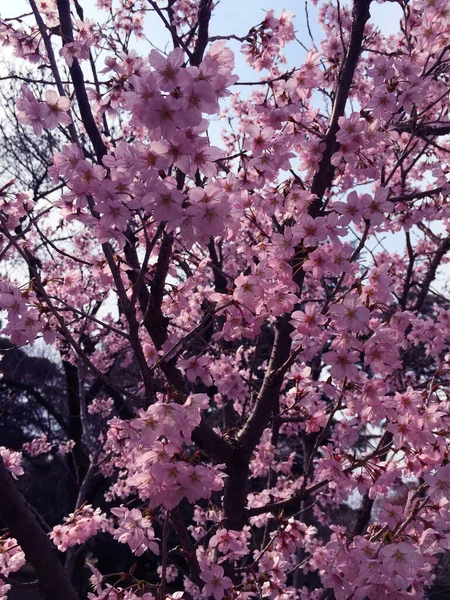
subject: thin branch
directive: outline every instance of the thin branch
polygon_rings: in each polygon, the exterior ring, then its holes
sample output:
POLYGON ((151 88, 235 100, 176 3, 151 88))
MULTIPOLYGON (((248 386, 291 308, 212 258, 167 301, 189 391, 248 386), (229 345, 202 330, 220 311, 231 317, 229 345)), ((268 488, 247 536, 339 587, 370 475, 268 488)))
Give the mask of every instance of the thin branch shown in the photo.
POLYGON ((178 35, 174 27, 170 23, 162 11, 154 0, 148 0, 149 3, 158 15, 171 35, 174 41, 174 47, 180 46, 191 60, 192 57, 192 53, 183 41, 178 35))
MULTIPOLYGON (((78 60, 74 56, 72 64, 69 68, 83 124, 90 139, 98 160, 101 164, 103 156, 107 154, 107 150, 93 116, 85 85, 84 76, 78 60)), ((63 45, 74 42, 69 0, 57 0, 57 6, 59 15, 63 45)), ((57 72, 57 67, 55 63, 55 69, 57 72)), ((34 0, 29 1, 34 3, 34 0)))
POLYGON ((394 203, 407 202, 427 198, 441 193, 445 190, 442 186, 437 188, 433 188, 430 190, 413 192, 406 194, 402 194, 398 196, 390 197, 389 201, 394 203))
MULTIPOLYGON (((59 72, 50 38, 47 32, 47 28, 44 22, 37 6, 35 0, 29 0, 34 16, 44 43, 52 72, 60 96, 66 96, 66 94, 59 72)), ((73 122, 71 122, 68 128, 72 142, 77 144, 77 134, 73 122)), ((70 7, 69 9, 69 18, 70 16, 70 7)))
POLYGON ((208 43, 209 22, 211 17, 211 12, 212 0, 200 0, 198 12, 198 30, 196 43, 190 61, 191 65, 198 66, 201 62, 203 58, 204 52, 208 43))
POLYGON ((436 276, 437 270, 443 258, 450 250, 450 236, 448 236, 442 240, 435 252, 427 273, 421 285, 416 301, 412 310, 415 312, 420 310, 428 293, 429 288, 436 276))
POLYGON ((406 239, 406 243, 409 260, 407 271, 402 294, 401 298, 399 302, 402 310, 406 310, 407 303, 408 297, 411 287, 411 280, 412 278, 415 260, 415 257, 411 243, 410 235, 409 230, 405 232, 406 239))

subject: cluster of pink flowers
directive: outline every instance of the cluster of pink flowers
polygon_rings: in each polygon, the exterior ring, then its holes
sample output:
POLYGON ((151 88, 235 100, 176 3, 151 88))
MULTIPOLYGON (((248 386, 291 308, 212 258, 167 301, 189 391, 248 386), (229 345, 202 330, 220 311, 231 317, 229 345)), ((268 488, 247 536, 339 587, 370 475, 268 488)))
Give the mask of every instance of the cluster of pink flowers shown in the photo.
POLYGON ((55 446, 49 442, 45 434, 42 434, 38 437, 29 442, 25 442, 22 446, 22 450, 30 456, 35 457, 51 452, 54 448, 57 449, 58 454, 63 455, 67 454, 73 450, 75 443, 72 439, 62 443, 55 446))
POLYGON ((182 446, 190 445, 192 432, 201 421, 201 411, 208 407, 209 401, 207 394, 191 394, 183 405, 167 401, 163 394, 159 394, 159 400, 146 410, 141 410, 138 417, 128 422, 115 418, 110 421, 106 445, 106 450, 112 453, 108 464, 119 468, 119 482, 113 485, 110 492, 111 496, 125 497, 133 492, 137 493, 142 500, 148 501, 151 508, 162 506, 170 511, 185 497, 192 503, 201 498, 209 498, 212 492, 223 488, 222 473, 219 467, 203 464, 196 464, 187 450, 182 446))
POLYGON ((11 588, 11 585, 3 582, 2 580, 0 583, 0 600, 7 600, 7 596, 8 592, 11 588))
POLYGON ((117 527, 113 532, 113 537, 122 543, 127 543, 132 551, 136 556, 140 556, 149 549, 155 554, 159 555, 159 549, 152 525, 150 519, 143 516, 139 509, 134 509, 130 510, 122 506, 120 507, 111 509, 111 512, 118 518, 117 527))
POLYGON ((17 102, 17 106, 19 110, 17 117, 19 123, 26 125, 32 125, 34 131, 36 135, 41 135, 44 127, 46 129, 54 129, 60 125, 69 125, 72 119, 68 113, 71 105, 70 99, 64 96, 59 96, 55 91, 45 91, 45 101, 39 101, 27 87, 23 85, 22 90, 22 96, 17 102))
POLYGON ((56 525, 50 533, 50 537, 59 550, 64 551, 71 547, 85 542, 100 531, 109 531, 111 526, 105 514, 98 508, 94 509, 91 505, 85 505, 64 518, 63 525, 56 525))
POLYGON ((75 41, 64 44, 60 50, 60 54, 65 60, 68 67, 71 67, 75 58, 79 61, 88 59, 90 49, 95 40, 98 36, 93 27, 93 23, 87 19, 84 21, 77 21, 77 28, 75 41))
POLYGON ((15 479, 24 474, 24 470, 21 464, 22 457, 22 453, 11 450, 3 446, 0 446, 0 455, 6 467, 15 479))
MULTIPOLYGON (((90 221, 85 212, 88 195, 94 197, 96 209, 100 216, 96 228, 100 241, 115 237, 119 239, 133 213, 151 211, 155 220, 167 221, 171 229, 181 227, 187 236, 222 234, 227 210, 226 197, 220 185, 212 184, 206 188, 194 187, 189 191, 189 203, 185 202, 174 178, 169 176, 161 180, 157 174, 162 170, 177 166, 194 179, 197 169, 208 177, 217 173, 216 161, 221 155, 217 148, 212 147, 204 134, 207 128, 201 113, 213 114, 218 111, 218 100, 234 80, 231 74, 233 55, 225 50, 221 41, 213 44, 199 67, 183 67, 183 51, 175 48, 166 58, 154 49, 150 54, 148 67, 144 69, 141 61, 127 62, 128 84, 119 97, 121 106, 131 112, 135 123, 147 128, 152 145, 119 143, 114 153, 104 158, 104 163, 111 171, 107 180, 105 168, 93 165, 83 158, 76 148, 67 145, 54 159, 53 175, 66 177, 71 192, 64 195, 61 204, 67 217, 90 221)), ((124 67, 115 63, 111 67, 120 74, 124 67)))
POLYGON ((431 579, 430 573, 437 559, 426 551, 430 548, 425 540, 426 536, 422 538, 425 543, 420 552, 410 541, 395 541, 387 545, 379 542, 373 542, 357 535, 349 546, 345 539, 345 532, 336 527, 332 539, 314 559, 315 566, 320 567, 322 581, 326 587, 332 588, 337 600, 343 600, 353 593, 355 600, 387 598, 394 596, 398 599, 411 597, 410 588, 420 594, 424 584, 430 584, 431 579))
POLYGON ((88 413, 93 415, 97 414, 101 417, 105 418, 109 417, 112 411, 114 404, 113 399, 109 398, 96 398, 87 406, 88 413))
POLYGON ((70 453, 73 449, 74 448, 76 443, 72 440, 68 440, 67 442, 59 444, 58 447, 58 452, 60 455, 64 455, 70 453))
POLYGON ((233 583, 229 577, 224 575, 224 569, 218 565, 211 565, 203 564, 200 576, 205 583, 203 590, 202 597, 207 598, 214 597, 215 600, 221 600, 224 596, 227 590, 232 587, 233 583))
POLYGON ((0 574, 5 577, 8 577, 10 573, 18 571, 26 562, 24 553, 18 544, 17 540, 15 538, 7 537, 2 537, 0 540, 0 574))
POLYGON ((9 335, 14 343, 21 345, 28 342, 32 343, 41 330, 43 326, 36 306, 37 302, 34 292, 27 290, 22 291, 17 287, 9 283, 2 281, 0 284, 0 309, 7 310, 8 316, 8 321, 6 325, 2 330, 2 334, 9 335))
POLYGON ((216 548, 224 556, 219 559, 219 562, 223 562, 226 560, 238 560, 249 553, 248 542, 250 535, 249 527, 242 531, 235 531, 224 529, 218 529, 209 541, 209 548, 212 549, 216 548))
MULTIPOLYGON (((90 580, 94 592, 88 592, 88 600, 156 600, 152 593, 137 594, 131 589, 124 589, 120 586, 114 587, 109 584, 104 585, 101 573, 94 567, 90 565, 92 573, 90 580)), ((180 600, 180 596, 179 598, 174 598, 174 600, 180 600)))
POLYGON ((280 58, 280 50, 284 47, 286 43, 295 39, 295 31, 292 23, 293 13, 285 11, 281 12, 280 16, 276 18, 273 10, 267 11, 265 19, 257 26, 251 29, 246 37, 246 41, 242 46, 241 50, 246 60, 256 71, 260 71, 264 69, 270 69, 273 65, 276 58, 280 58))
POLYGON ((42 434, 37 438, 33 439, 31 442, 27 442, 22 445, 23 451, 30 455, 34 457, 50 452, 52 448, 52 444, 48 442, 46 434, 42 434))
MULTIPOLYGON (((292 14, 270 12, 241 39, 243 56, 256 73, 267 68, 267 76, 239 94, 233 54, 221 36, 209 45, 202 35, 214 3, 189 0, 153 4, 150 11, 138 2, 98 0, 111 19, 109 43, 103 45, 98 25, 79 20, 55 60, 77 73, 77 62, 110 48, 92 88, 64 81, 68 97, 46 89, 37 97, 25 85, 17 102, 19 124, 32 127, 36 135, 56 128, 68 138, 53 156, 50 175, 62 196, 45 204, 38 193, 0 191, 1 253, 28 266, 29 281, 0 281, 0 308, 8 314, 2 333, 20 347, 42 336, 78 367, 80 387, 95 381, 107 385, 87 406, 80 445, 107 480, 111 518, 88 503, 69 515, 49 535, 62 552, 105 530, 139 557, 152 552, 160 577, 178 587, 184 572, 166 564, 165 548, 177 535, 190 572, 182 585, 191 599, 315 600, 332 593, 338 599, 420 598, 432 583, 438 555, 450 549, 449 385, 450 379, 450 308, 436 281, 448 259, 450 243, 448 109, 450 11, 445 0, 411 0, 399 33, 386 38, 371 22, 356 24, 368 2, 358 1, 357 10, 326 0, 317 9, 325 37, 307 53, 299 67, 283 71, 285 44, 296 39, 292 14), (160 11, 172 21, 174 49, 165 54, 154 49, 144 58, 127 48, 130 35, 142 36, 144 13, 157 17, 160 11), (223 150, 213 145, 209 121, 221 116, 228 121, 223 150), (384 238, 401 231, 406 249, 393 252, 383 248, 384 238), (179 509, 189 521, 180 536, 174 520, 179 509), (357 30, 364 33, 360 51, 353 52, 357 30), (160 519, 170 527, 166 538, 154 524, 160 519), (345 77, 353 78, 345 93, 345 77), (42 247, 50 251, 41 262, 42 247)), ((13 45, 17 55, 46 66, 54 60, 44 51, 39 29, 0 21, 0 41, 13 45)), ((126 589, 110 584, 94 569, 90 599, 153 600, 153 595, 130 575, 126 589)), ((55 0, 41 0, 39 6, 49 32, 59 31, 58 8, 55 0)), ((0 454, 15 479, 23 473, 20 454, 1 447, 0 454)), ((22 447, 33 457, 51 450, 44 433, 22 447)), ((60 450, 68 453, 75 443, 69 440, 60 450)), ((14 547, 4 550, 9 565, 14 547)), ((182 598, 181 590, 166 598, 182 598)))

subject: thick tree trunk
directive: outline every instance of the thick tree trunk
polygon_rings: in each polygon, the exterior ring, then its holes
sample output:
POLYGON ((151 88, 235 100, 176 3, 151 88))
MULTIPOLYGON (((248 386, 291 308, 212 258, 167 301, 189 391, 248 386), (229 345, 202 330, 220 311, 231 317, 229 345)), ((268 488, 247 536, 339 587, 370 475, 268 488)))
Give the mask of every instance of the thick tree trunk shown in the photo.
POLYGON ((7 525, 11 536, 16 538, 24 552, 27 559, 35 569, 41 588, 48 600, 79 600, 77 595, 61 563, 57 549, 52 543, 39 524, 28 503, 17 488, 1 457, 0 460, 0 513, 7 525))

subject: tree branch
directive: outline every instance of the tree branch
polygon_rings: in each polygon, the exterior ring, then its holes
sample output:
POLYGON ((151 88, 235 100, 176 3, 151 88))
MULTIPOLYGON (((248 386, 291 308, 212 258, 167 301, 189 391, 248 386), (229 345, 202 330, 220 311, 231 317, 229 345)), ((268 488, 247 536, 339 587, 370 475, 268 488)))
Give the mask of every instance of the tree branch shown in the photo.
POLYGON ((209 22, 211 17, 211 0, 200 0, 198 15, 198 31, 197 38, 193 53, 190 61, 192 66, 198 66, 202 61, 204 52, 208 43, 209 22))
POLYGON ((371 15, 369 11, 371 0, 354 0, 352 15, 352 23, 349 46, 343 64, 336 91, 330 123, 324 139, 326 146, 321 159, 318 170, 314 176, 311 191, 318 199, 312 206, 316 204, 315 214, 310 215, 317 216, 321 206, 321 200, 326 190, 331 186, 335 170, 331 163, 331 159, 336 147, 336 135, 339 130, 338 119, 345 114, 345 108, 362 47, 365 25, 371 15))
MULTIPOLYGON (((107 150, 93 116, 85 85, 83 73, 78 61, 74 56, 72 65, 69 68, 81 117, 85 128, 96 154, 99 163, 101 163, 103 156, 107 154, 107 150)), ((57 0, 57 6, 59 15, 63 44, 74 43, 73 32, 70 10, 70 5, 69 0, 57 0)))
POLYGON ((440 243, 435 253, 431 262, 430 267, 422 283, 414 306, 412 310, 415 312, 420 310, 429 290, 431 284, 435 279, 437 270, 445 254, 450 251, 450 236, 446 236, 440 243))

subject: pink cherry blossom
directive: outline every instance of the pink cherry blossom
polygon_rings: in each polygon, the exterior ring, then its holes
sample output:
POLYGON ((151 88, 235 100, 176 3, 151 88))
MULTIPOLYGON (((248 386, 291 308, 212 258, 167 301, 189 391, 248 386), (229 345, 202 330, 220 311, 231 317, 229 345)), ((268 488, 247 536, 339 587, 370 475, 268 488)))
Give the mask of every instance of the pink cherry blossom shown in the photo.
POLYGON ((71 105, 70 99, 64 96, 59 96, 55 91, 47 91, 45 94, 45 101, 48 108, 48 113, 45 117, 45 126, 50 129, 53 129, 59 125, 69 125, 71 122, 71 117, 67 113, 71 105))
POLYGON ((3 446, 0 446, 0 455, 6 467, 13 477, 15 479, 24 474, 24 470, 21 464, 22 457, 21 453, 10 450, 3 446))
POLYGON ((25 555, 15 538, 9 537, 3 537, 0 541, 0 574, 4 577, 8 577, 10 573, 17 572, 26 562, 25 555))
POLYGON ((137 509, 130 510, 124 507, 110 509, 111 511, 118 519, 118 527, 114 530, 113 535, 119 542, 128 544, 133 552, 137 556, 141 555, 149 549, 155 554, 159 555, 159 547, 149 518, 143 517, 142 513, 137 509))
POLYGON ((445 581, 440 556, 450 549, 448 438, 450 418, 450 307, 446 291, 450 245, 448 101, 450 11, 445 0, 409 0, 399 18, 387 3, 379 3, 380 18, 368 0, 314 0, 305 21, 287 11, 240 11, 235 25, 220 21, 218 2, 175 0, 166 3, 99 0, 97 12, 53 0, 37 0, 30 14, 0 19, 0 40, 13 57, 5 74, 0 215, 2 374, 1 415, 13 427, 12 448, 0 448, 7 470, 2 501, 1 597, 16 580, 9 574, 23 565, 23 548, 38 547, 55 578, 43 573, 31 551, 26 554, 48 596, 74 598, 71 585, 85 589, 78 559, 83 554, 105 572, 93 568, 88 600, 221 599, 316 600, 327 597, 361 600, 423 598, 445 581), (51 524, 50 539, 64 556, 64 572, 34 526, 19 528, 14 520, 16 485, 24 496, 25 523, 51 524), (56 495, 37 481, 41 468, 58 474, 56 495), (122 544, 118 564, 109 547, 122 544), (159 45, 141 53, 145 39, 159 45), (28 83, 16 93, 16 81, 28 83))
POLYGON ((292 319, 291 323, 296 332, 295 337, 298 337, 298 334, 303 335, 318 335, 320 332, 320 327, 325 321, 325 316, 322 314, 320 305, 312 303, 307 303, 304 308, 304 311, 294 311, 292 314, 292 319))
POLYGON ((220 600, 224 597, 226 590, 232 586, 232 582, 230 578, 224 575, 224 569, 217 565, 210 568, 203 569, 200 574, 201 579, 206 583, 203 589, 203 597, 207 598, 208 597, 213 596, 215 600, 220 600))
POLYGON ((329 312, 334 318, 335 326, 340 329, 347 329, 353 332, 357 333, 367 327, 368 321, 370 316, 370 312, 368 308, 360 305, 358 305, 358 297, 354 294, 348 294, 345 298, 342 304, 335 304, 330 307, 329 312))
POLYGON ((331 366, 331 375, 337 379, 341 379, 345 377, 349 379, 354 379, 357 375, 358 371, 354 363, 358 361, 359 357, 358 353, 353 351, 347 352, 345 350, 341 350, 336 352, 331 351, 324 354, 323 357, 324 361, 331 366))
POLYGON ((99 531, 105 531, 109 529, 109 524, 105 514, 101 512, 99 508, 95 509, 90 505, 86 505, 65 517, 63 525, 56 525, 50 533, 50 537, 59 550, 64 551, 69 547, 83 543, 93 536, 99 531))

